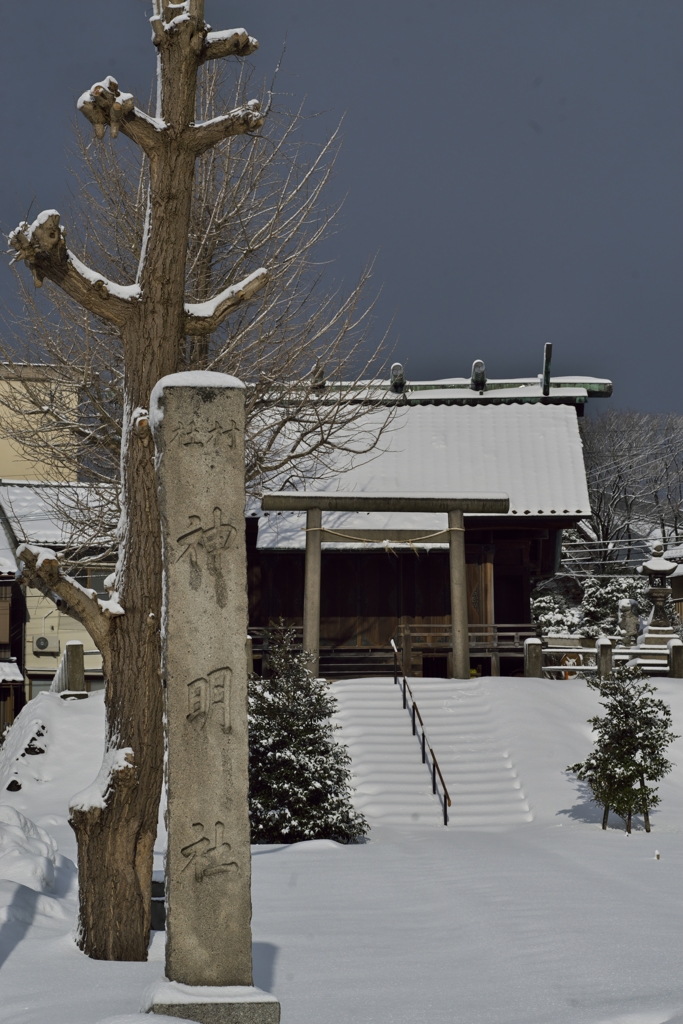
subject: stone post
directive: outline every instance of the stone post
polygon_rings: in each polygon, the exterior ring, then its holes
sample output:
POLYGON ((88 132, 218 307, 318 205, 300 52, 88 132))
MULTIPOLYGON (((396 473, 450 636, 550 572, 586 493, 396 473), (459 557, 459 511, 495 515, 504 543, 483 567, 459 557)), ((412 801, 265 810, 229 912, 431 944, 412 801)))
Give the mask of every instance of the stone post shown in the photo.
POLYGON ((248 617, 244 509, 244 388, 239 380, 222 374, 200 372, 171 375, 157 382, 151 398, 150 423, 154 436, 163 548, 162 672, 165 689, 168 811, 168 848, 166 858, 166 981, 152 995, 151 1010, 211 1024, 227 1021, 279 1021, 279 1003, 252 987, 250 830, 248 812, 247 660, 246 642, 248 617), (204 985, 226 989, 222 992, 202 993, 204 985))
POLYGON ((525 677, 538 678, 543 678, 543 654, 542 641, 537 638, 527 638, 524 642, 524 673, 525 677))
POLYGON ((320 602, 321 584, 321 547, 322 513, 319 507, 307 510, 306 525, 305 574, 304 589, 303 640, 303 650, 309 652, 311 656, 308 666, 313 675, 317 677, 319 670, 320 602))
POLYGON ((596 656, 597 676, 604 677, 611 675, 612 669, 612 644, 608 637, 599 637, 596 641, 596 656))
POLYGON ((667 645, 669 657, 669 676, 673 678, 683 678, 683 643, 679 638, 675 638, 668 641, 667 645))
POLYGON ((66 669, 66 689, 70 691, 85 691, 84 664, 84 648, 81 641, 67 641, 65 647, 66 669))
POLYGON ((470 679, 469 641, 467 606, 467 586, 465 548, 464 517, 462 510, 450 510, 448 514, 450 570, 451 612, 453 659, 452 669, 454 678, 470 679))

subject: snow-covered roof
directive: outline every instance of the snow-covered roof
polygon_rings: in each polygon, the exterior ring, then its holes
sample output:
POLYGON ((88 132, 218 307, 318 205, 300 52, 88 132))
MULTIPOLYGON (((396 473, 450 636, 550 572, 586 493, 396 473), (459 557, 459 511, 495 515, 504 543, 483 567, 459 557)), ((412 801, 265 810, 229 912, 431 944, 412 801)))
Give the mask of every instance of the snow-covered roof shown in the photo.
POLYGON ((16 682, 23 683, 24 681, 24 677, 17 664, 15 661, 0 661, 0 683, 16 682))
MULTIPOLYGON (((312 483, 309 491, 392 495, 449 494, 467 492, 507 492, 511 509, 505 518, 518 521, 533 516, 565 518, 589 516, 590 510, 581 443, 575 409, 570 406, 526 404, 522 405, 418 406, 399 410, 389 431, 382 436, 378 453, 361 458, 345 472, 312 483)), ((438 513, 323 513, 323 527, 341 532, 351 529, 436 531, 447 527, 447 515, 438 513)), ((299 548, 305 545, 305 515, 297 513, 281 513, 260 519, 258 544, 260 548, 299 548)))
POLYGON ((0 506, 14 535, 19 542, 24 539, 30 542, 40 544, 60 544, 65 541, 63 530, 55 520, 51 509, 46 500, 44 485, 28 483, 7 483, 3 481, 0 485, 0 506))
MULTIPOLYGON (((0 520, 3 528, 2 534, 13 559, 13 543, 27 542, 31 544, 58 548, 74 541, 74 525, 80 509, 110 506, 114 513, 116 508, 116 490, 114 485, 61 484, 26 481, 15 481, 1 480, 0 485, 0 520), (65 514, 61 518, 57 511, 58 504, 62 506, 65 514)), ((89 543, 106 543, 106 538, 88 537, 89 543)), ((8 557, 4 550, 0 550, 0 556, 8 557)), ((78 540, 86 541, 85 535, 78 540)))
MULTIPOLYGON (((678 563, 683 562, 683 545, 679 545, 668 549, 663 553, 665 558, 678 563)), ((683 574, 683 566, 680 568, 682 569, 681 573, 676 573, 673 575, 679 575, 683 574)))

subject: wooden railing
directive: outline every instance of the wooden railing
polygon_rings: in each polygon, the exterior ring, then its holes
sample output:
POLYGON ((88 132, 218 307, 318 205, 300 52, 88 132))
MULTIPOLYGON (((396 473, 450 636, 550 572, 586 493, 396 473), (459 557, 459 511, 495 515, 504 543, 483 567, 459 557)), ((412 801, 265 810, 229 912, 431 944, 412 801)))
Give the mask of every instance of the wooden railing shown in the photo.
MULTIPOLYGON (((410 711, 412 722, 412 734, 417 736, 417 722, 419 721, 421 732, 421 745, 422 763, 427 765, 427 750, 431 761, 432 789, 433 794, 437 796, 437 773, 439 778, 443 792, 443 815, 444 825, 448 826, 448 809, 452 804, 440 767, 432 746, 428 739, 423 720, 411 689, 407 681, 401 662, 403 708, 410 711), (412 708, 408 709, 408 697, 410 698, 412 708)), ((391 644, 394 656, 394 684, 398 686, 399 666, 400 655, 393 638, 391 644)))

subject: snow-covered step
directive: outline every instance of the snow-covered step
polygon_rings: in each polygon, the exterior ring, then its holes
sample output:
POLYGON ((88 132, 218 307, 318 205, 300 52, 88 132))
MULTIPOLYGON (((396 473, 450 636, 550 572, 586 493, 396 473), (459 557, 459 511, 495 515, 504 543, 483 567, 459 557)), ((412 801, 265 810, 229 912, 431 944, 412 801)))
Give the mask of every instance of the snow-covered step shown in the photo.
POLYGON ((509 755, 504 738, 498 735, 490 705, 479 680, 449 680, 411 679, 410 684, 451 796, 450 825, 490 827, 531 821, 533 817, 516 769, 509 755))
MULTIPOLYGON (((496 732, 490 706, 478 680, 463 681, 414 678, 409 681, 452 800, 448 825, 468 827, 493 827, 532 821, 532 816, 522 785, 502 738, 496 732)), ((401 693, 391 679, 371 678, 334 683, 334 692, 339 704, 338 722, 342 727, 340 738, 350 747, 357 791, 353 802, 371 821, 395 824, 440 823, 441 807, 431 792, 429 771, 422 763, 418 739, 412 736, 410 715, 402 706, 401 693)))
POLYGON ((370 678, 338 681, 333 684, 333 693, 338 702, 337 723, 342 727, 338 738, 348 746, 352 759, 354 804, 367 818, 370 824, 413 825, 420 824, 438 826, 443 824, 441 802, 432 793, 430 773, 422 763, 419 744, 412 735, 409 716, 403 708, 400 693, 391 678, 370 678))

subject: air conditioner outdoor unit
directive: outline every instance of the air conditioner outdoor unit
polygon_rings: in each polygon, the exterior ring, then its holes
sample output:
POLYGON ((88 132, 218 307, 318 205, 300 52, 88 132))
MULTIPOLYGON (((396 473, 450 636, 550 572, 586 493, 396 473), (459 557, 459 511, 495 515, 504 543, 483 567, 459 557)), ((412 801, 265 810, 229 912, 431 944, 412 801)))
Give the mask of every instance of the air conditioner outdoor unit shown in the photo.
POLYGON ((44 635, 42 636, 34 637, 32 646, 34 654, 58 654, 60 651, 60 642, 58 638, 53 638, 44 635))

